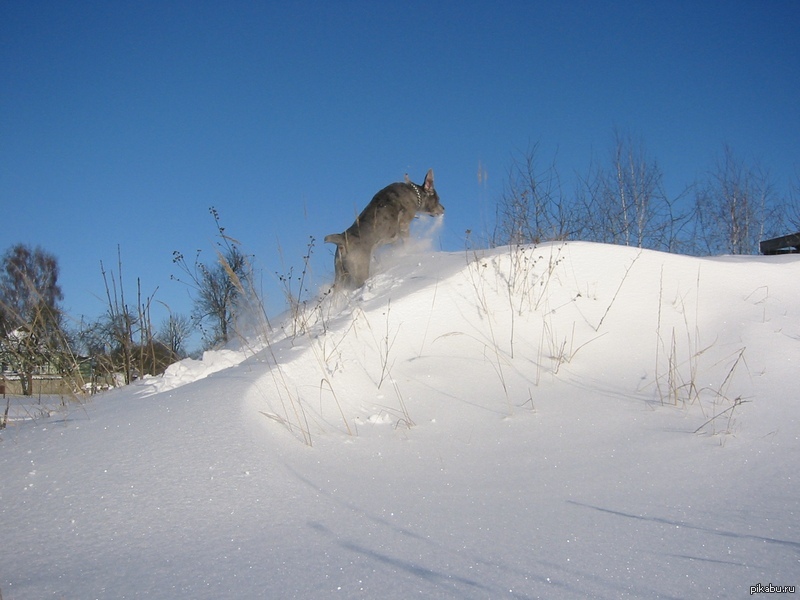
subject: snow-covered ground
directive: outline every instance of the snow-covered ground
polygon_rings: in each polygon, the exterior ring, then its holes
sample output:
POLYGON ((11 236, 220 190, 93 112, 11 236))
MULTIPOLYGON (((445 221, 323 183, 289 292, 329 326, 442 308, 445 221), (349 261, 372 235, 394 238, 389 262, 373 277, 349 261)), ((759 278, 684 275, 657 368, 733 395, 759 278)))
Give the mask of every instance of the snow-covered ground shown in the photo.
POLYGON ((693 258, 598 244, 568 243, 485 251, 384 253, 368 286, 352 295, 326 295, 298 317, 272 322, 272 332, 234 348, 175 365, 167 374, 0 432, 0 590, 3 600, 77 598, 745 598, 754 586, 800 584, 800 416, 800 256, 693 258))

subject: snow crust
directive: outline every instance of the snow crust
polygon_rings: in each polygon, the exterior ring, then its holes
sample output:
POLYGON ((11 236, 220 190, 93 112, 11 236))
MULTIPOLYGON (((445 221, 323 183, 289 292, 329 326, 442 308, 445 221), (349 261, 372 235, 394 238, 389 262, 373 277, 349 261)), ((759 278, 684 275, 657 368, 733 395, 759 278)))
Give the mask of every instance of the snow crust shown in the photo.
POLYGON ((58 598, 735 598, 748 596, 750 585, 796 585, 800 568, 800 413, 797 384, 800 338, 800 260, 797 256, 695 258, 588 243, 553 244, 444 254, 419 246, 380 255, 374 277, 358 292, 323 295, 253 334, 244 344, 173 365, 164 375, 3 431, 0 446, 0 591, 4 600, 58 598))

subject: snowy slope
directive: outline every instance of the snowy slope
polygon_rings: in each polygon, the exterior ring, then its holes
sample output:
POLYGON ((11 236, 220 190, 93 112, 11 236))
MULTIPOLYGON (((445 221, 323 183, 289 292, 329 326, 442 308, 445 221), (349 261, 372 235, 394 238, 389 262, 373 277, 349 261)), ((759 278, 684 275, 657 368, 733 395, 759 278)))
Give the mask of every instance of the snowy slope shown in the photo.
POLYGON ((235 348, 176 365, 163 377, 113 392, 62 415, 2 431, 0 502, 0 589, 3 599, 55 598, 732 598, 748 596, 751 584, 796 585, 800 567, 800 484, 796 467, 800 449, 800 407, 796 391, 800 341, 800 260, 794 256, 698 259, 585 242, 445 254, 421 250, 382 255, 375 276, 358 293, 324 296, 235 348))

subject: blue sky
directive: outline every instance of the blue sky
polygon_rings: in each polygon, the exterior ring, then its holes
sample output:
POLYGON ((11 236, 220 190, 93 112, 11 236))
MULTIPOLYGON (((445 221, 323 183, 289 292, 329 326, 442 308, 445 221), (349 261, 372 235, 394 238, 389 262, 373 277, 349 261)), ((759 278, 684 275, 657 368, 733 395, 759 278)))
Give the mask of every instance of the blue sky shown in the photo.
POLYGON ((444 251, 464 248, 464 230, 487 231, 513 154, 537 142, 543 162, 555 159, 565 187, 611 149, 614 126, 639 137, 665 173, 668 194, 674 195, 711 168, 727 142, 738 156, 768 166, 779 190, 785 192, 800 168, 800 5, 795 1, 661 2, 294 2, 185 1, 88 2, 4 0, 0 5, 0 201, 4 223, 0 252, 18 242, 42 246, 59 257, 65 309, 75 318, 100 316, 104 307, 100 261, 116 270, 117 245, 121 248, 127 292, 133 298, 138 277, 143 291, 176 312, 190 313, 188 290, 171 280, 173 250, 191 257, 198 248, 213 261, 214 224, 207 209, 216 206, 227 232, 238 239, 263 269, 268 313, 284 308, 275 273, 301 268, 309 237, 317 238, 311 265, 315 284, 333 280, 332 247, 321 242, 326 234, 344 230, 377 190, 409 173, 418 183, 431 166, 446 214, 439 244, 444 251), (488 177, 478 182, 479 165, 488 177))

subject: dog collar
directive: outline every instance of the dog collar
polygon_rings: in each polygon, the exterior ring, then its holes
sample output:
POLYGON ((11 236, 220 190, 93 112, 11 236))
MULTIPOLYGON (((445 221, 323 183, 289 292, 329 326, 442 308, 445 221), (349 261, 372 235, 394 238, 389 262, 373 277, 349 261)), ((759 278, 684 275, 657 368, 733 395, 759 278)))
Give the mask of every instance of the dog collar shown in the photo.
POLYGON ((416 193, 418 200, 418 208, 421 208, 421 197, 419 189, 417 185, 412 182, 407 182, 410 184, 416 193))

